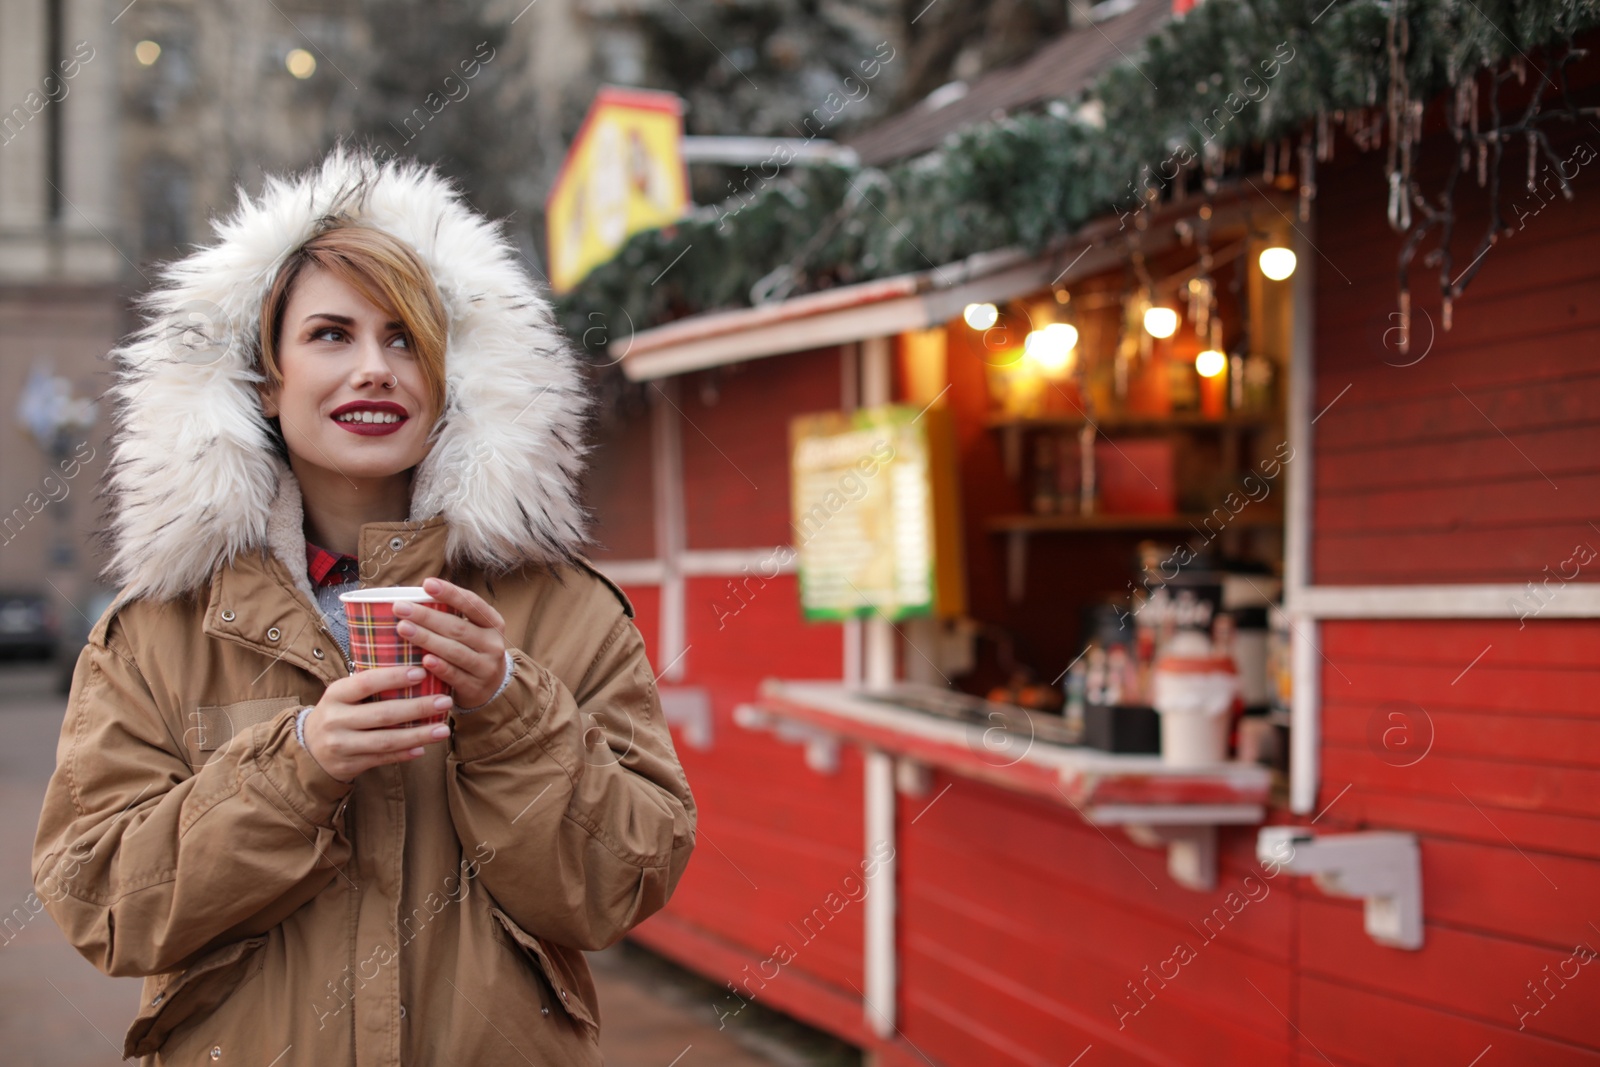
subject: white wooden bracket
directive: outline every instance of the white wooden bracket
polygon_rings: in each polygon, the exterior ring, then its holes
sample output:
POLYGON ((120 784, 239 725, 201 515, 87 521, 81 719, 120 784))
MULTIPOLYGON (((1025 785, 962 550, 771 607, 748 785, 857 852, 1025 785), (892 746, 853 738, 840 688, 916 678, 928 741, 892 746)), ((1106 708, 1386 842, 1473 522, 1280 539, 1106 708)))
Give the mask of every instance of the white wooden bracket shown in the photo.
POLYGON ((1290 874, 1311 876, 1322 891, 1331 895, 1364 898, 1364 930, 1377 943, 1409 950, 1420 950, 1424 940, 1420 854, 1415 834, 1394 832, 1368 832, 1316 835, 1304 828, 1293 826, 1270 826, 1259 829, 1256 854, 1260 862, 1277 864, 1290 874))
POLYGON ((810 769, 818 774, 832 775, 838 772, 840 764, 840 740, 834 733, 811 725, 773 716, 755 705, 741 704, 734 709, 735 724, 745 729, 770 731, 777 739, 788 743, 802 745, 805 750, 805 762, 810 769))
POLYGON ((1129 838, 1141 846, 1155 848, 1166 847, 1169 875, 1179 884, 1192 890, 1211 891, 1217 885, 1217 833, 1215 825, 1154 825, 1128 824, 1124 828, 1129 838))

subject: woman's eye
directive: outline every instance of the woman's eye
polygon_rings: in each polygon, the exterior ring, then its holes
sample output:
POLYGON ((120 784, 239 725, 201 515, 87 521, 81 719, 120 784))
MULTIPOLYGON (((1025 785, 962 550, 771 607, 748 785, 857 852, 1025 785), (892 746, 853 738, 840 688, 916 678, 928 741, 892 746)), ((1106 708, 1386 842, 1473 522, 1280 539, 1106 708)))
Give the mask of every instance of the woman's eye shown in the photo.
POLYGON ((344 337, 344 331, 336 327, 328 327, 317 331, 312 336, 312 340, 323 340, 338 341, 344 337))
POLYGON ((396 347, 405 349, 409 349, 409 343, 407 338, 403 335, 396 335, 390 342, 390 347, 396 347))

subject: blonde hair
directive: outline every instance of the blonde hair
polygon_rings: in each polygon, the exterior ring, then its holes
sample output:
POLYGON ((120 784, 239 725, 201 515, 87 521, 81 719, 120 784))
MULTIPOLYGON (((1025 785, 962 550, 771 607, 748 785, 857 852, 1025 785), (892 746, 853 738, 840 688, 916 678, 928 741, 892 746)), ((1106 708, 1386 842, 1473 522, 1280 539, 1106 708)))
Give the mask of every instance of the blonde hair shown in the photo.
POLYGON ((361 225, 342 225, 322 231, 289 255, 263 298, 260 322, 259 366, 273 386, 283 383, 276 352, 282 335, 282 319, 295 283, 307 268, 323 268, 352 286, 374 305, 401 323, 410 351, 417 360, 436 412, 443 415, 446 393, 445 363, 448 340, 448 317, 427 266, 409 245, 384 231, 361 225))

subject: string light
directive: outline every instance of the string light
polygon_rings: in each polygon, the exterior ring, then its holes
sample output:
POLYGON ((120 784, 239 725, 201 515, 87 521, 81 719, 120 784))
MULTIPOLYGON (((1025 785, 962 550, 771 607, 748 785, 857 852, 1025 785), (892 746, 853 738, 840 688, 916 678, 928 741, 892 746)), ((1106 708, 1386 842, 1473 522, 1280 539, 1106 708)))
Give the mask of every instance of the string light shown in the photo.
POLYGON ((1176 332, 1178 324, 1178 316, 1176 311, 1170 308, 1155 306, 1145 310, 1143 321, 1144 329, 1153 337, 1161 339, 1170 337, 1176 332))
POLYGON ((1272 246, 1261 251, 1258 261, 1262 272, 1269 280, 1282 281, 1290 277, 1296 269, 1297 259, 1293 250, 1280 246, 1272 246))
POLYGON ((964 308, 963 319, 970 328, 980 331, 986 331, 995 325, 999 316, 997 307, 991 303, 970 303, 964 308))
POLYGON ((1207 349, 1197 354, 1195 362, 1196 369, 1199 375, 1206 378, 1213 378, 1223 373, 1227 364, 1227 357, 1221 352, 1214 349, 1207 349))
POLYGON ((1055 323, 1028 334, 1024 341, 1024 354, 1031 360, 1048 376, 1058 375, 1070 369, 1074 361, 1074 351, 1079 338, 1078 330, 1069 323, 1055 323))
POLYGON ((161 47, 156 41, 146 39, 136 43, 134 51, 136 60, 143 66, 151 66, 158 60, 161 53, 161 47))
POLYGON ((290 74, 300 80, 309 79, 316 70, 316 61, 314 56, 309 52, 303 49, 293 49, 286 56, 286 66, 290 74))

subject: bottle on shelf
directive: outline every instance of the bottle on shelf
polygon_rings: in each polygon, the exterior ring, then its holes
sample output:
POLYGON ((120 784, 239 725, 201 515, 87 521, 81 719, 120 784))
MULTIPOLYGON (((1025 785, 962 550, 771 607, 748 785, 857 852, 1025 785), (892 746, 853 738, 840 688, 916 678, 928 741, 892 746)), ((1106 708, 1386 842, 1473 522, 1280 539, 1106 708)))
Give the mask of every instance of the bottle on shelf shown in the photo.
POLYGON ((1065 706, 1064 713, 1069 735, 1075 741, 1083 736, 1086 706, 1088 697, 1088 684, 1089 668, 1082 657, 1068 669, 1065 685, 1065 706))

